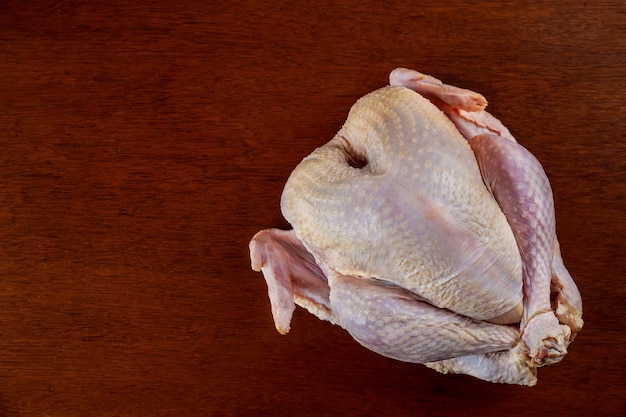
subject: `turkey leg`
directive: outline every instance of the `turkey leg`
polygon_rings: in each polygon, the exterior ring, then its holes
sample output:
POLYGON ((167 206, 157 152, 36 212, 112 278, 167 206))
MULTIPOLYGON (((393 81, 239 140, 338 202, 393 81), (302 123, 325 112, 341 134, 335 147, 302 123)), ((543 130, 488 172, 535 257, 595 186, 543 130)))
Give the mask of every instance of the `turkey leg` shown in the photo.
POLYGON ((551 306, 550 294, 553 274, 552 265, 554 256, 555 228, 555 220, 551 189, 547 178, 539 162, 528 151, 518 144, 495 135, 482 134, 472 138, 469 142, 475 154, 486 184, 500 205, 514 234, 522 258, 524 290, 524 312, 520 328, 522 332, 520 344, 515 348, 520 354, 527 355, 531 365, 541 366, 560 361, 567 352, 566 347, 570 339, 570 327, 560 324, 551 306))
POLYGON ((341 275, 331 272, 329 276, 331 309, 341 325, 362 345, 379 354, 402 361, 422 363, 442 373, 460 373, 467 374, 492 382, 532 385, 536 384, 536 372, 510 350, 517 340, 519 332, 516 327, 489 323, 472 319, 434 306, 418 298, 412 293, 398 287, 386 285, 377 280, 341 275))

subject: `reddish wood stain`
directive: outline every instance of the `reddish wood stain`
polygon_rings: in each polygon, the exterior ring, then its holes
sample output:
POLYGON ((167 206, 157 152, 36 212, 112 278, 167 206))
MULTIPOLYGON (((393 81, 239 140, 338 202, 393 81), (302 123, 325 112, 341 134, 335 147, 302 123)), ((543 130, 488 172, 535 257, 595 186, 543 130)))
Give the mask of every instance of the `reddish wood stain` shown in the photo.
POLYGON ((402 2, 342 1, 338 2, 164 1, 0 1, 0 416, 277 416, 622 415, 625 409, 624 327, 626 288, 626 124, 623 85, 626 75, 625 3, 621 1, 585 2, 450 1, 402 2), (564 258, 583 295, 586 325, 562 363, 541 370, 537 388, 494 385, 463 376, 442 376, 419 365, 396 362, 366 351, 341 330, 297 310, 289 336, 275 333, 262 276, 249 269, 247 242, 259 228, 288 226, 279 213, 279 196, 287 176, 300 159, 333 136, 356 98, 386 84, 388 71, 397 66, 408 66, 486 95, 491 109, 544 165, 554 189, 559 234, 564 258))

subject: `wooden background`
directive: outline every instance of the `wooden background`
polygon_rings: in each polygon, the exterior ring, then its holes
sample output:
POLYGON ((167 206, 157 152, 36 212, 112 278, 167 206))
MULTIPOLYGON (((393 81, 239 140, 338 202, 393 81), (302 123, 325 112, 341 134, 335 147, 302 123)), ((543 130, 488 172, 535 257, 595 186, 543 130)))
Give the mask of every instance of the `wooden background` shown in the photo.
POLYGON ((347 1, 64 1, 0 0, 0 416, 381 416, 624 415, 625 410, 626 136, 624 81, 626 77, 626 7, 623 1, 347 1), (586 325, 562 363, 542 370, 535 388, 495 385, 463 376, 443 376, 420 365, 400 363, 366 351, 340 329, 297 310, 290 335, 281 336, 274 330, 264 280, 249 268, 248 241, 259 228, 288 226, 279 212, 279 197, 286 178, 300 159, 335 135, 355 99, 387 83, 388 72, 396 66, 408 66, 486 95, 491 109, 543 163, 554 187, 559 235, 565 260, 583 295, 586 325))

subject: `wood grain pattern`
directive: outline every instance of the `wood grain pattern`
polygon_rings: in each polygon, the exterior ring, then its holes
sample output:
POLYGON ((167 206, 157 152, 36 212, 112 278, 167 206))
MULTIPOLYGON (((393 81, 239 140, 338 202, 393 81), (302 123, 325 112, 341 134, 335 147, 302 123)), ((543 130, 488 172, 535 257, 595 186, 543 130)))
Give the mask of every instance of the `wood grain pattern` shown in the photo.
POLYGON ((358 1, 318 2, 104 1, 0 1, 0 357, 0 416, 203 416, 208 415, 275 416, 388 415, 392 416, 621 415, 626 411, 625 393, 626 203, 626 133, 624 83, 626 75, 626 8, 623 1, 582 2, 526 1, 358 1), (491 103, 490 108, 543 163, 554 188, 559 235, 565 259, 583 294, 586 324, 563 363, 541 370, 537 388, 494 385, 462 376, 442 376, 419 365, 396 362, 364 350, 341 330, 297 310, 289 336, 279 336, 273 328, 263 279, 249 268, 247 242, 259 228, 288 226, 279 213, 279 196, 287 176, 299 160, 334 135, 355 99, 387 83, 388 71, 397 66, 411 67, 484 94, 491 103))

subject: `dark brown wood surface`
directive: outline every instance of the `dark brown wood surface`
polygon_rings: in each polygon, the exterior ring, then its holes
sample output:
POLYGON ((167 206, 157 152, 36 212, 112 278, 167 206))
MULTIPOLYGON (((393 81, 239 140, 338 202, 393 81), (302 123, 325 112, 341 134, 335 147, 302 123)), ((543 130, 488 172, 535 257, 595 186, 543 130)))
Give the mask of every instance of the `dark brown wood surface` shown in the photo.
POLYGON ((0 2, 0 416, 348 416, 532 416, 625 415, 626 184, 626 8, 623 1, 337 1, 333 2, 249 1, 5 1, 0 2), (279 210, 279 197, 288 175, 300 159, 335 135, 355 99, 387 83, 388 72, 396 66, 408 66, 486 95, 491 109, 542 162, 553 184, 563 256, 583 295, 586 325, 562 363, 540 370, 539 384, 533 388, 489 384, 466 376, 443 376, 420 365, 395 362, 363 349, 342 330, 297 309, 289 336, 280 336, 273 328, 264 280, 249 268, 248 241, 258 229, 288 226, 279 210))

